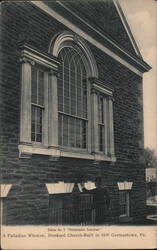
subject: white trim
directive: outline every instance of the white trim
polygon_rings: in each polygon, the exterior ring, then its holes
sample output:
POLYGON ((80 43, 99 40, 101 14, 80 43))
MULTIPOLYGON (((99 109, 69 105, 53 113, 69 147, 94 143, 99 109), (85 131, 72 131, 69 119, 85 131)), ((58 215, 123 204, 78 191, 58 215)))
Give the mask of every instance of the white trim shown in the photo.
POLYGON ((123 12, 122 9, 118 0, 113 0, 114 4, 119 15, 123 25, 132 45, 137 55, 142 58, 141 54, 139 50, 135 40, 133 36, 129 25, 128 24, 126 17, 124 14, 124 10, 123 12))
POLYGON ((77 35, 69 31, 62 31, 54 40, 54 38, 51 40, 48 52, 52 54, 57 58, 60 51, 63 47, 67 46, 67 41, 70 41, 73 48, 73 46, 72 42, 74 42, 76 43, 83 53, 90 67, 89 66, 89 71, 88 73, 90 77, 98 77, 98 71, 95 59, 90 49, 87 45, 81 38, 81 37, 75 36, 77 35))
POLYGON ((49 76, 49 85, 48 92, 49 90, 48 101, 48 112, 49 116, 48 129, 48 143, 50 147, 57 147, 58 145, 58 109, 58 97, 57 80, 57 76, 53 73, 55 72, 51 72, 51 73, 49 76))
POLYGON ((74 183, 65 183, 62 181, 61 181, 57 183, 49 183, 45 184, 47 188, 49 194, 59 194, 72 193, 72 191, 74 187, 74 183))
POLYGON ((106 86, 102 87, 100 86, 95 83, 93 83, 92 85, 92 89, 93 87, 94 89, 99 91, 100 92, 108 96, 113 96, 112 91, 109 90, 104 87, 106 86))
MULTIPOLYGON (((105 53, 110 56, 114 59, 119 62, 126 67, 135 73, 140 76, 142 76, 142 73, 129 63, 110 50, 100 43, 90 36, 86 34, 86 33, 76 26, 56 12, 49 7, 47 5, 40 1, 31 1, 32 4, 41 9, 51 16, 57 20, 62 23, 74 32, 76 33, 82 37, 101 50, 105 53)), ((142 64, 132 57, 126 53, 126 55, 136 62, 142 66, 143 66, 142 64)))
POLYGON ((105 161, 114 162, 116 161, 116 157, 114 156, 107 156, 103 154, 97 154, 99 153, 91 154, 87 152, 71 152, 61 150, 58 148, 47 148, 41 147, 43 148, 38 147, 34 147, 30 145, 20 145, 22 144, 18 145, 19 152, 19 156, 20 158, 26 155, 36 154, 52 156, 57 157, 65 157, 83 159, 101 161, 105 161))
MULTIPOLYGON (((112 44, 116 47, 123 52, 128 55, 129 54, 125 51, 113 41, 99 31, 95 29, 95 28, 80 17, 75 13, 72 11, 67 7, 62 3, 64 2, 57 1, 59 4, 71 13, 76 17, 79 19, 88 26, 96 32, 103 37, 112 44)), ((124 23, 124 18, 122 18, 122 9, 120 12, 120 8, 116 4, 115 2, 116 8, 117 10, 119 15, 122 20, 122 22, 130 39, 131 43, 133 43, 131 39, 131 35, 127 28, 126 27, 126 20, 124 23)), ((132 44, 133 46, 133 47, 136 45, 132 44)), ((135 51, 137 50, 137 48, 135 49, 134 47, 135 51)), ((129 56, 131 57, 130 54, 129 56)))
MULTIPOLYGON (((27 50, 27 49, 26 47, 23 51, 22 49, 21 57, 27 57, 27 58, 32 60, 39 64, 46 66, 48 68, 52 69, 57 70, 58 66, 58 62, 57 62, 51 58, 44 55, 45 54, 39 53, 36 51, 35 50, 32 52, 36 53, 34 54, 27 50)), ((29 46, 28 49, 30 49, 29 46)))
POLYGON ((0 184, 0 197, 2 198, 7 197, 8 194, 12 186, 12 184, 0 184))
POLYGON ((123 182, 119 182, 117 183, 119 191, 120 190, 131 190, 132 188, 133 182, 129 182, 125 181, 123 182))
POLYGON ((83 183, 83 186, 82 188, 82 185, 79 183, 77 184, 80 192, 83 192, 83 188, 84 187, 88 190, 91 190, 96 188, 95 183, 90 181, 86 181, 88 182, 83 183))
POLYGON ((20 142, 31 143, 31 73, 32 67, 30 61, 24 60, 22 61, 21 70, 21 92, 20 119, 20 142))

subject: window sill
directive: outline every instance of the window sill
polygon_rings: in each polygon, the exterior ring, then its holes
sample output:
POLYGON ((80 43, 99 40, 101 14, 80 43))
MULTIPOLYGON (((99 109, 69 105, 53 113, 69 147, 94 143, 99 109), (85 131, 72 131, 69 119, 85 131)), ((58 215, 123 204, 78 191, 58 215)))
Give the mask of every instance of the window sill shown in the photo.
POLYGON ((59 158, 60 157, 64 157, 75 158, 92 160, 99 161, 105 161, 114 162, 116 161, 116 157, 114 155, 112 156, 105 156, 107 155, 97 153, 93 154, 93 153, 91 154, 86 151, 74 152, 61 149, 57 148, 35 147, 31 145, 21 145, 21 143, 18 147, 19 151, 19 158, 30 158, 32 154, 46 155, 55 157, 59 158))
POLYGON ((119 216, 119 222, 124 223, 133 221, 132 220, 132 218, 126 215, 123 215, 119 216))

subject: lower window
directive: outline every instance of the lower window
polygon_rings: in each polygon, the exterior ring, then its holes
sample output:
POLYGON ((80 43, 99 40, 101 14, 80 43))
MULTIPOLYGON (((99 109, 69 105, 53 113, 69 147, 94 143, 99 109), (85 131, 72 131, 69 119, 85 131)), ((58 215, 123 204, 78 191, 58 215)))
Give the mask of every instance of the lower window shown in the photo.
POLYGON ((119 196, 120 213, 121 218, 122 216, 126 216, 129 217, 130 215, 130 196, 128 191, 120 191, 119 196))
POLYGON ((92 196, 88 194, 74 194, 69 193, 71 194, 62 194, 50 195, 49 198, 49 224, 60 225, 87 225, 94 224, 93 210, 92 205, 92 196))

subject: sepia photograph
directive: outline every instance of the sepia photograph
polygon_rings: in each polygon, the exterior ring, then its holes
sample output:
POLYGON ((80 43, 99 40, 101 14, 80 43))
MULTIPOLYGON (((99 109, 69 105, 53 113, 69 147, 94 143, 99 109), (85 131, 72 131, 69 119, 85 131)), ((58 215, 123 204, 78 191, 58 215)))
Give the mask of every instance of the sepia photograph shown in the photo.
POLYGON ((1 209, 1 237, 2 249, 79 249, 78 241, 82 241, 80 249, 99 249, 126 248, 126 243, 122 246, 122 240, 134 242, 132 247, 138 249, 138 240, 144 244, 145 248, 157 247, 156 231, 157 221, 157 1, 153 0, 49 0, 41 1, 7 0, 1 2, 0 31, 1 67, 0 71, 1 85, 0 129, 1 209), (85 241, 91 241, 87 247, 85 241), (33 239, 33 245, 29 242, 33 239))

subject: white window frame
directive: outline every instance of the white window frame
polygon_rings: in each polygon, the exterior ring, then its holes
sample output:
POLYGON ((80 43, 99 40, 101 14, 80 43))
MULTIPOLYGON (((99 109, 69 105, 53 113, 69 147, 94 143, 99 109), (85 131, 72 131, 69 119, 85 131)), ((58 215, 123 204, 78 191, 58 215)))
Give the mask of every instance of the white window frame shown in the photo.
POLYGON ((107 157, 111 158, 112 160, 115 158, 114 139, 113 117, 113 90, 110 88, 105 86, 105 84, 99 80, 95 78, 90 78, 91 88, 91 94, 92 114, 92 152, 95 154, 104 155, 107 157), (98 129, 99 125, 98 116, 98 97, 100 94, 103 98, 104 124, 104 147, 103 151, 99 151, 99 136, 98 129))
MULTIPOLYGON (((85 151, 74 148, 62 147, 58 145, 58 100, 57 87, 58 67, 61 62, 53 52, 53 55, 39 52, 27 45, 21 46, 21 58, 20 60, 22 64, 21 81, 21 105, 20 130, 19 157, 23 158, 29 157, 33 154, 48 155, 53 158, 56 157, 70 157, 94 160, 99 161, 109 161, 116 162, 114 151, 113 115, 113 90, 105 86, 105 84, 98 79, 97 75, 98 75, 95 63, 92 64, 93 57, 88 47, 86 47, 83 41, 73 35, 73 37, 69 37, 84 51, 82 52, 87 53, 87 62, 89 59, 89 63, 88 67, 91 73, 87 74, 92 76, 85 80, 87 84, 88 118, 87 150, 85 151), (45 99, 44 107, 45 105, 43 124, 43 142, 39 143, 31 142, 31 69, 34 65, 46 68, 45 69, 45 83, 44 81, 45 88, 44 101, 45 99), (109 136, 110 139, 108 143, 109 147, 107 152, 100 152, 98 149, 98 114, 97 93, 100 92, 108 98, 109 106, 108 120, 109 136)), ((63 48, 62 39, 59 44, 60 49, 63 48)))
POLYGON ((121 207, 121 205, 125 205, 126 207, 125 206, 125 211, 122 215, 121 212, 119 216, 120 218, 125 217, 130 217, 130 192, 127 190, 121 190, 119 193, 119 199, 121 194, 122 194, 122 191, 125 195, 126 202, 124 203, 126 204, 123 204, 119 202, 119 206, 121 207))
POLYGON ((52 94, 57 97, 57 74, 58 66, 60 63, 57 58, 42 53, 34 49, 27 45, 21 45, 21 56, 20 60, 21 64, 21 94, 20 127, 20 142, 18 147, 19 149, 19 158, 25 158, 29 157, 34 153, 47 154, 47 150, 58 146, 58 122, 57 103, 56 98, 52 98, 52 94), (40 67, 44 67, 44 100, 43 125, 43 138, 42 142, 31 142, 31 108, 32 104, 31 99, 31 74, 33 66, 40 67))
MULTIPOLYGON (((42 108, 42 141, 40 142, 35 141, 31 141, 32 145, 37 147, 40 146, 38 147, 44 146, 42 147, 47 146, 48 146, 48 135, 47 131, 48 123, 48 79, 49 75, 47 74, 49 74, 47 70, 42 69, 42 70, 44 74, 44 78, 43 82, 44 86, 44 102, 43 106, 39 105, 40 108, 42 108)), ((40 68, 37 64, 36 68, 40 70, 40 68)), ((33 106, 34 102, 33 104, 31 99, 31 106, 33 106)), ((35 104, 34 106, 36 107, 39 106, 35 104)), ((32 67, 34 67, 33 65, 32 67)))
POLYGON ((124 222, 124 223, 129 221, 133 219, 131 218, 130 213, 130 193, 132 188, 133 182, 124 181, 122 182, 118 182, 117 185, 118 183, 119 195, 119 210, 120 208, 120 192, 125 192, 126 198, 126 208, 125 213, 121 214, 119 214, 119 220, 120 222, 124 222))

